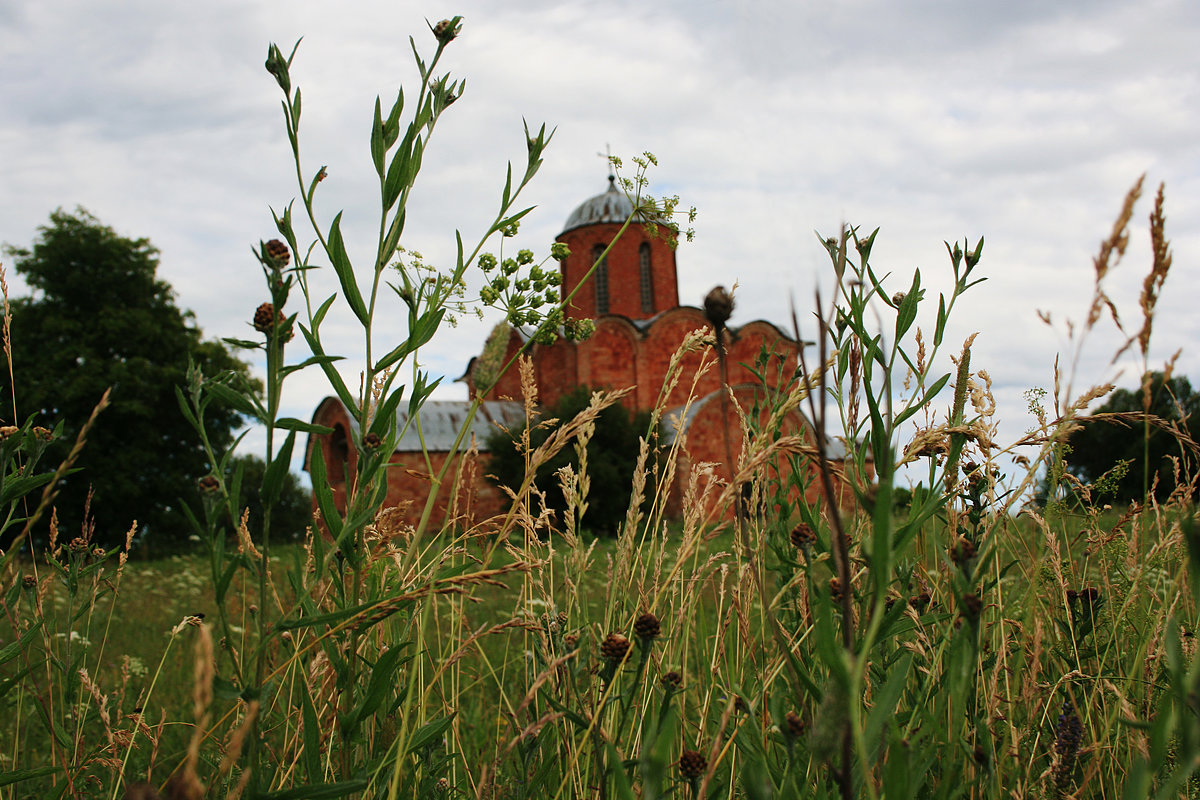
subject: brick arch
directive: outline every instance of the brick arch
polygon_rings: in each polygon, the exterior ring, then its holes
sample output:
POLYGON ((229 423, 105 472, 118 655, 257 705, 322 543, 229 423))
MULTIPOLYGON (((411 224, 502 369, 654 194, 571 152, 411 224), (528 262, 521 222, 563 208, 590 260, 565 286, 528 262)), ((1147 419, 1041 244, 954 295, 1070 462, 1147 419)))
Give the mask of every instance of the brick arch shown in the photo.
MULTIPOLYGON (((596 330, 592 337, 578 346, 578 382, 593 388, 620 389, 639 385, 638 354, 642 344, 638 330, 628 318, 613 315, 602 317, 596 321, 596 330)), ((627 406, 636 407, 636 391, 627 401, 627 406)))
POLYGON ((794 374, 798 360, 798 343, 774 325, 766 321, 756 320, 739 327, 729 343, 729 382, 734 385, 758 380, 750 369, 757 361, 764 346, 775 354, 770 360, 765 377, 768 385, 777 386, 780 374, 785 380, 794 374))
MULTIPOLYGON (((688 334, 696 330, 709 330, 709 324, 701 311, 695 307, 681 306, 665 312, 652 320, 644 332, 639 370, 643 378, 638 390, 638 405, 642 408, 650 408, 654 406, 665 383, 670 362, 688 334)), ((704 362, 713 358, 711 352, 700 350, 684 356, 682 363, 681 378, 666 400, 665 407, 672 408, 684 404, 692 392, 692 378, 704 362)), ((721 384, 715 363, 701 379, 697 387, 696 396, 703 396, 712 392, 721 384)))

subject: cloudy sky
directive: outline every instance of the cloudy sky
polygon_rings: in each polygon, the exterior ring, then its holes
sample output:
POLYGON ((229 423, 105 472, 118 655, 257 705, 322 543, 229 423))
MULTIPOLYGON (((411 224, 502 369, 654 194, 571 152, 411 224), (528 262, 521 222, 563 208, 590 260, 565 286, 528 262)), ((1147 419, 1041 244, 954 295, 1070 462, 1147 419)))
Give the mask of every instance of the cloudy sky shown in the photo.
MULTIPOLYGON (((1015 438, 1031 425, 1022 394, 1032 387, 1052 388, 1055 355, 1074 359, 1065 321, 1084 319, 1090 298, 1093 256, 1134 180, 1148 174, 1129 253, 1106 285, 1129 329, 1139 327, 1138 294, 1150 254, 1145 222, 1156 186, 1164 181, 1175 264, 1160 306, 1149 363, 1155 368, 1181 347, 1179 370, 1200 381, 1197 254, 1200 250, 1200 5, 1189 0, 1083 1, 828 0, 820 3, 609 0, 605 2, 329 2, 15 0, 0 7, 0 241, 27 247, 54 208, 82 206, 124 235, 150 238, 162 251, 161 273, 209 336, 247 336, 254 308, 266 297, 250 245, 274 235, 270 208, 281 209, 297 193, 275 83, 262 67, 269 41, 289 47, 304 37, 291 75, 303 91, 302 149, 307 173, 329 165, 317 202, 324 220, 344 208, 351 256, 365 264, 373 253, 378 194, 367 145, 374 98, 416 88, 408 35, 429 53, 434 42, 425 22, 462 13, 465 28, 440 65, 468 82, 465 96, 446 114, 425 156, 425 169, 411 203, 404 244, 437 265, 453 263, 455 229, 474 242, 494 214, 507 160, 524 163, 522 120, 558 128, 543 169, 525 199, 537 208, 523 225, 518 245, 545 254, 573 207, 606 187, 604 153, 658 155, 651 188, 698 209, 695 241, 679 250, 680 301, 696 304, 714 283, 739 284, 734 322, 788 319, 790 296, 806 309, 815 286, 829 287, 829 265, 812 232, 835 233, 842 221, 880 231, 872 261, 904 288, 918 268, 933 293, 949 284, 944 240, 987 237, 979 273, 989 279, 964 298, 946 340, 953 349, 978 330, 973 363, 991 372, 1000 406, 1002 440, 1015 438)), ((423 353, 425 367, 448 378, 439 398, 466 397, 458 378, 495 320, 463 320, 423 353)), ((1141 361, 1108 364, 1123 335, 1102 323, 1078 358, 1077 386, 1113 379, 1132 387, 1141 361)), ((325 394, 318 371, 292 381, 284 411, 305 418, 325 394)), ((348 355, 346 375, 357 375, 360 340, 344 315, 327 326, 333 348, 348 355)), ((383 335, 402 336, 399 309, 383 335)), ((15 295, 25 292, 6 264, 15 295)))

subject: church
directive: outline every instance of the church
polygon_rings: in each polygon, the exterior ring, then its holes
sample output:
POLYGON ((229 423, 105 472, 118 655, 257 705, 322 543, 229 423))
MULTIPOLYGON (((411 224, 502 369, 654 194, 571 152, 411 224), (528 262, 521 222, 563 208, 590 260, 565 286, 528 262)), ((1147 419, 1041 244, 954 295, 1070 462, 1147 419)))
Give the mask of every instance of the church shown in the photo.
MULTIPOLYGON (((578 385, 601 389, 634 388, 623 400, 632 412, 663 407, 663 435, 668 446, 683 436, 677 483, 671 490, 668 510, 678 513, 691 464, 713 463, 720 477, 728 479, 727 452, 740 453, 742 417, 764 395, 764 382, 751 369, 763 351, 773 354, 766 375, 766 391, 778 384, 777 377, 795 374, 800 343, 770 322, 759 320, 728 326, 724 332, 728 393, 724 390, 711 345, 683 356, 680 379, 666 393, 668 368, 688 333, 713 329, 701 307, 680 303, 675 248, 650 225, 638 223, 620 230, 635 208, 610 175, 607 190, 583 202, 569 215, 557 241, 568 245, 570 253, 560 264, 563 297, 575 290, 607 248, 607 254, 564 312, 566 319, 592 319, 595 330, 590 338, 577 342, 561 339, 552 344, 531 343, 525 354, 531 359, 540 403, 549 406, 578 385), (731 393, 740 410, 726 400, 731 393), (726 428, 734 439, 726 446, 726 428)), ((504 511, 506 496, 487 479, 486 439, 494 426, 519 427, 524 416, 519 377, 515 368, 493 381, 492 374, 528 344, 530 331, 500 325, 459 380, 466 383, 472 400, 482 401, 464 446, 472 448, 439 491, 430 525, 438 526, 452 520, 464 528, 504 511)), ((428 462, 414 428, 410 425, 392 455, 387 500, 408 523, 416 524, 430 491, 429 465, 437 473, 468 415, 470 401, 427 401, 419 415, 428 462)), ((331 435, 309 437, 305 468, 319 447, 326 460, 328 477, 339 505, 344 503, 347 476, 354 475, 356 423, 338 398, 326 397, 316 409, 312 422, 334 429, 331 435)), ((794 411, 783 424, 787 434, 809 429, 806 419, 794 411)), ((842 459, 842 446, 830 440, 830 458, 842 459)), ((406 428, 407 408, 398 412, 401 429, 406 428)))

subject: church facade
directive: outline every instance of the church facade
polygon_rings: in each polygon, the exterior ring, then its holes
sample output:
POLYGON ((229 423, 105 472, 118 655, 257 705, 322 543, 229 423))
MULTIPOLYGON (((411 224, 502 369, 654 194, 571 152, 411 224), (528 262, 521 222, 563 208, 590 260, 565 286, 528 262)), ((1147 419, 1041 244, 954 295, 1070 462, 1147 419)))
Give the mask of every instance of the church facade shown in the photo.
MULTIPOLYGON (((634 206, 610 176, 608 190, 587 200, 572 212, 557 240, 568 245, 570 253, 560 264, 563 297, 574 291, 607 248, 607 254, 564 311, 567 318, 594 320, 595 334, 581 343, 560 339, 553 344, 529 343, 530 331, 501 325, 460 379, 467 384, 471 399, 483 401, 466 443, 475 446, 439 493, 431 523, 440 524, 452 518, 467 526, 504 510, 505 495, 486 480, 485 438, 493 425, 518 426, 523 416, 519 377, 515 368, 493 381, 493 372, 527 345, 541 404, 551 406, 578 385, 598 389, 633 388, 623 401, 631 411, 662 408, 663 435, 669 445, 683 436, 677 483, 667 507, 677 512, 691 464, 711 463, 719 476, 728 480, 729 449, 736 458, 741 449, 742 417, 778 383, 773 378, 795 375, 800 343, 769 322, 758 320, 725 329, 727 393, 710 345, 681 356, 677 382, 668 382, 668 369, 688 334, 713 330, 701 307, 679 303, 676 255, 671 244, 651 227, 638 222, 619 232, 634 206), (764 352, 772 354, 764 381, 751 368, 764 352), (727 401, 730 392, 739 408, 727 401), (733 440, 726 446, 726 429, 733 440)), ((334 429, 334 435, 310 437, 305 466, 318 450, 333 467, 328 473, 336 498, 344 498, 346 476, 354 474, 354 422, 337 397, 323 400, 312 421, 334 429)), ((410 523, 418 520, 431 486, 426 459, 414 434, 400 439, 389 472, 388 500, 410 523)), ((471 404, 465 401, 429 401, 420 412, 426 447, 435 471, 441 466, 471 404)), ((801 413, 792 412, 782 426, 788 434, 809 429, 801 413)), ((831 458, 841 458, 840 444, 830 441, 831 458)))

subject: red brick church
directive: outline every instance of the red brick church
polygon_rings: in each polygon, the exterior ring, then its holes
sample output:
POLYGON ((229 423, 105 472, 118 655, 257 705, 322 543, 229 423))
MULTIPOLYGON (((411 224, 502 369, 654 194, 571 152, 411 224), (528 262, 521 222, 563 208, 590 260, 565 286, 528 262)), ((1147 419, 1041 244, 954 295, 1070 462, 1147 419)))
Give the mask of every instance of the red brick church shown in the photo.
MULTIPOLYGON (((686 483, 690 463, 727 463, 723 426, 730 424, 735 456, 740 450, 741 426, 736 409, 722 401, 721 376, 714 364, 696 380, 702 362, 712 362, 714 353, 698 351, 683 357, 682 377, 665 398, 660 398, 670 361, 689 332, 712 330, 699 306, 679 304, 676 253, 664 237, 652 235, 642 223, 628 227, 565 312, 567 317, 593 319, 596 333, 584 342, 560 340, 551 345, 533 344, 526 353, 531 358, 541 403, 549 406, 579 384, 596 389, 634 388, 625 401, 632 411, 663 406, 663 429, 669 444, 682 434, 686 437, 677 483, 686 483)), ((556 241, 567 243, 571 254, 560 264, 563 296, 575 289, 633 211, 633 205, 610 176, 608 190, 585 201, 571 213, 556 241)), ((769 372, 782 360, 782 374, 791 374, 797 363, 798 343, 770 322, 760 320, 729 326, 726 335, 728 384, 738 404, 746 410, 763 391, 762 383, 745 365, 753 364, 764 346, 778 356, 769 372)), ((431 523, 459 517, 468 525, 504 510, 504 495, 486 480, 486 456, 469 458, 456 486, 443 485, 431 523)), ((354 473, 355 423, 337 397, 328 397, 318 406, 312 421, 335 429, 331 436, 309 438, 306 468, 318 442, 331 469, 327 473, 338 499, 344 497, 346 476, 354 473)), ((431 484, 416 432, 410 429, 397 446, 389 475, 388 504, 400 506, 413 522, 419 517, 431 484)), ((514 368, 487 389, 470 433, 480 451, 493 425, 514 426, 523 418, 519 378, 514 368)), ((434 469, 441 467, 467 413, 469 401, 429 401, 421 412, 421 426, 434 469)), ((498 328, 480 356, 472 359, 461 379, 475 399, 479 372, 507 362, 527 343, 530 332, 504 325, 498 328)), ((794 431, 808 427, 801 415, 795 412, 785 426, 794 431)), ((673 487, 672 504, 677 511, 682 487, 673 487)), ((723 465, 717 473, 729 477, 723 465)))

